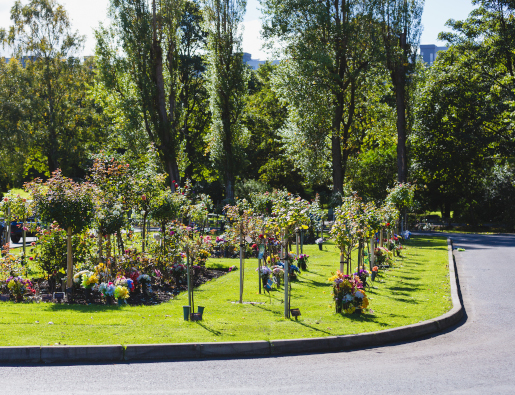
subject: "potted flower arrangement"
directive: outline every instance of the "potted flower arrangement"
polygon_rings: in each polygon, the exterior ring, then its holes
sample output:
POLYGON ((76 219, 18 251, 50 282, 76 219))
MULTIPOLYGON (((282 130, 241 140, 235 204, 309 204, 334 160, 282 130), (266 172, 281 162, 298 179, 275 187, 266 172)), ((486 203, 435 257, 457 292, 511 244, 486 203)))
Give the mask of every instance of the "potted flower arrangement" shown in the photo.
POLYGON ((23 301, 23 297, 27 292, 36 293, 32 288, 32 283, 28 279, 24 279, 20 276, 14 277, 10 276, 6 281, 7 286, 12 296, 19 302, 23 301))
POLYGON ((371 276, 371 280, 374 281, 377 276, 378 272, 378 267, 376 266, 375 265, 372 269, 371 276))
POLYGON ((353 274, 356 276, 358 276, 363 285, 364 289, 367 285, 367 279, 370 275, 370 273, 368 270, 364 269, 360 269, 360 270, 353 274))
POLYGON ((98 286, 99 293, 100 292, 102 297, 105 299, 107 304, 112 304, 113 299, 115 291, 115 285, 111 282, 106 283, 105 281, 98 286))
POLYGON ((339 271, 334 276, 329 279, 333 284, 333 296, 335 303, 336 312, 339 313, 343 311, 348 314, 351 314, 355 312, 361 312, 361 309, 368 307, 369 301, 363 288, 363 284, 358 276, 354 275, 345 275, 339 271))
POLYGON ((322 238, 318 238, 318 240, 317 238, 315 242, 318 246, 320 251, 322 251, 322 245, 324 241, 324 239, 322 238))
POLYGON ((272 271, 275 283, 276 283, 278 288, 279 286, 280 288, 281 280, 284 276, 284 268, 283 266, 275 265, 274 267, 273 265, 272 271))
POLYGON ((124 277, 125 276, 118 276, 115 281, 115 283, 114 283, 116 287, 120 286, 122 287, 126 287, 128 291, 133 291, 135 287, 134 288, 134 283, 132 279, 124 277))
POLYGON ((140 285, 141 283, 141 288, 144 295, 147 295, 152 292, 151 283, 151 278, 149 275, 145 274, 141 274, 137 277, 137 281, 140 285))
POLYGON ((126 303, 126 299, 128 299, 130 295, 129 290, 126 286, 121 285, 117 285, 114 290, 114 297, 117 299, 119 307, 122 303, 126 303))
POLYGON ((181 263, 174 263, 170 269, 171 274, 174 279, 176 285, 178 285, 184 282, 184 278, 187 274, 187 270, 186 265, 185 265, 181 263))
POLYGON ((306 271, 307 270, 307 266, 309 255, 305 254, 300 254, 297 260, 298 267, 302 270, 306 271))
POLYGON ((385 247, 376 247, 374 251, 376 257, 376 261, 379 265, 384 266, 389 266, 391 261, 392 253, 385 247))
POLYGON ((264 287, 266 285, 270 277, 270 275, 272 272, 272 270, 267 266, 262 266, 255 271, 259 271, 259 275, 262 281, 264 287))

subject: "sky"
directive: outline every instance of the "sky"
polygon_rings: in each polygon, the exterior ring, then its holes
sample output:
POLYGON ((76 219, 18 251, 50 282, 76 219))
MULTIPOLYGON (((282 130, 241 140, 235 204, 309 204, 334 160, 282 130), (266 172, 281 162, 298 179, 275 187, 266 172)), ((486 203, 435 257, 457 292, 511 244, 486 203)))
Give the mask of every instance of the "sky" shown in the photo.
MULTIPOLYGON (((445 45, 437 40, 438 33, 449 29, 444 26, 446 21, 451 18, 456 20, 465 19, 473 7, 470 0, 425 0, 425 4, 422 22, 424 28, 421 38, 421 44, 430 44, 445 45)), ((95 43, 92 29, 97 28, 100 22, 108 22, 106 14, 109 0, 57 0, 60 4, 64 5, 72 20, 72 27, 87 37, 83 55, 93 55, 95 43)), ((252 58, 261 60, 268 59, 267 53, 261 50, 260 29, 260 6, 258 0, 247 0, 247 11, 244 19, 243 50, 252 54, 252 58)), ((0 27, 6 28, 11 24, 10 17, 10 9, 16 0, 0 0, 0 27)), ((0 55, 10 55, 0 49, 0 55)), ((29 0, 21 0, 23 5, 29 0)))

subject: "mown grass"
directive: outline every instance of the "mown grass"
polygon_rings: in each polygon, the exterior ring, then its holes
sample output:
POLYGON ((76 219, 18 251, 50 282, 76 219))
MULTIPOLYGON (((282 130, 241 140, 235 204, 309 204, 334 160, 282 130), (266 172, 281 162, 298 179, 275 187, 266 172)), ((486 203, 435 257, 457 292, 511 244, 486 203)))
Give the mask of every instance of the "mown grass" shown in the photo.
MULTIPOLYGON (((205 306, 204 320, 200 322, 187 322, 183 320, 182 306, 187 304, 187 294, 181 294, 175 299, 161 305, 133 307, 64 305, 43 303, 37 304, 0 302, 0 345, 107 344, 159 343, 264 340, 287 338, 306 338, 361 333, 407 325, 439 316, 451 308, 445 237, 418 237, 409 243, 403 257, 397 258, 394 268, 382 272, 379 278, 367 292, 370 299, 370 309, 360 316, 335 314, 328 277, 339 268, 338 253, 332 244, 326 243, 322 252, 315 246, 305 246, 304 252, 310 255, 309 271, 303 273, 293 285, 291 307, 300 308, 302 316, 297 320, 283 318, 283 289, 272 291, 270 295, 258 294, 257 259, 248 259, 245 263, 245 284, 244 301, 256 304, 238 304, 239 290, 239 271, 231 272, 196 289, 194 295, 195 305, 205 306)), ((228 267, 238 263, 237 259, 209 259, 209 265, 228 267)))

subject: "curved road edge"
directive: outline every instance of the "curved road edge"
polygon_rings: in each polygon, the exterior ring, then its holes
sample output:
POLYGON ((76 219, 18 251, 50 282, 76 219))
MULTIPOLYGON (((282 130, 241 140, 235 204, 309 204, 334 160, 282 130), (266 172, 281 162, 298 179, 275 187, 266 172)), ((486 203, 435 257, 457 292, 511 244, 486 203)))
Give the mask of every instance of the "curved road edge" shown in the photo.
POLYGON ((25 363, 74 363, 144 361, 198 359, 228 357, 232 358, 274 356, 294 354, 336 352, 382 346, 393 343, 410 341, 440 332, 459 323, 465 314, 459 295, 456 264, 453 254, 452 240, 448 238, 448 256, 449 276, 451 288, 452 309, 439 317, 411 325, 380 331, 351 335, 304 339, 294 339, 262 341, 206 343, 151 344, 133 345, 62 346, 0 347, 0 364, 25 363))

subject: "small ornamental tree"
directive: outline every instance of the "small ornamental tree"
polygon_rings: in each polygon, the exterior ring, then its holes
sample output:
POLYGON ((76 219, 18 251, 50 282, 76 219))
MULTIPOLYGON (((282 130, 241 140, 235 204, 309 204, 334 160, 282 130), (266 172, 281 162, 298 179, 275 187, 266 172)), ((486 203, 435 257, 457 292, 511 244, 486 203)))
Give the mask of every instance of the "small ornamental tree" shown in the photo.
POLYGON ((121 237, 121 229, 127 224, 127 212, 132 206, 132 198, 131 167, 124 157, 102 151, 94 157, 93 165, 90 170, 90 178, 99 190, 94 199, 97 205, 95 219, 98 230, 99 250, 99 260, 102 253, 102 240, 107 236, 108 252, 108 256, 110 253, 110 242, 112 234, 117 234, 118 245, 120 250, 124 250, 123 241, 121 237))
MULTIPOLYGON (((4 216, 6 217, 6 222, 9 227, 10 232, 11 221, 15 219, 23 223, 23 235, 25 236, 25 230, 26 228, 25 223, 28 217, 32 214, 33 208, 28 199, 22 197, 18 194, 16 194, 12 191, 9 191, 2 199, 0 202, 0 210, 4 212, 4 216)), ((25 237, 24 238, 23 244, 24 254, 25 258, 25 237)), ((6 234, 6 239, 7 243, 10 235, 6 234)))
POLYGON ((358 241, 358 235, 360 232, 360 223, 361 199, 356 195, 352 195, 352 196, 344 198, 342 205, 335 210, 335 221, 330 232, 341 254, 340 271, 343 272, 343 258, 347 264, 347 274, 349 274, 352 250, 358 241))
POLYGON ((166 175, 158 171, 157 160, 157 155, 155 149, 151 146, 140 162, 132 172, 132 178, 134 199, 134 203, 143 218, 142 229, 142 251, 145 252, 146 230, 147 218, 156 202, 160 197, 162 192, 165 188, 165 183, 166 175))
POLYGON ((285 303, 284 308, 284 317, 289 318, 290 313, 289 309, 290 303, 289 278, 289 268, 287 256, 289 256, 288 251, 289 238, 301 229, 307 229, 310 222, 309 212, 310 208, 309 202, 299 197, 295 197, 290 193, 285 191, 274 193, 274 200, 271 221, 268 221, 268 226, 276 227, 278 236, 283 244, 283 250, 284 268, 284 289, 285 293, 284 299, 285 303))
POLYGON ((242 303, 243 296, 244 272, 244 250, 243 248, 246 238, 249 238, 256 242, 259 240, 260 231, 263 227, 263 220, 261 216, 256 216, 252 205, 245 199, 237 199, 234 205, 228 205, 224 207, 230 225, 227 230, 226 235, 233 244, 239 243, 240 249, 240 295, 239 302, 242 303))
POLYGON ((72 234, 80 232, 89 225, 94 216, 93 185, 89 183, 77 183, 70 179, 62 176, 60 168, 52 173, 52 177, 45 182, 38 178, 31 182, 25 185, 25 188, 32 193, 36 210, 43 219, 49 221, 55 221, 59 226, 67 231, 67 288, 71 288, 73 279, 73 260, 71 244, 72 234))
POLYGON ((406 216, 407 210, 413 206, 415 189, 415 186, 408 183, 398 183, 395 187, 388 189, 389 193, 385 202, 394 204, 402 214, 401 227, 401 232, 404 231, 406 223, 406 216))
POLYGON ((32 214, 33 210, 33 206, 30 201, 26 198, 22 197, 18 194, 14 195, 14 193, 10 192, 6 195, 10 197, 10 202, 11 216, 18 221, 22 223, 23 245, 23 264, 25 264, 26 252, 26 233, 27 229, 26 224, 27 218, 32 214))

